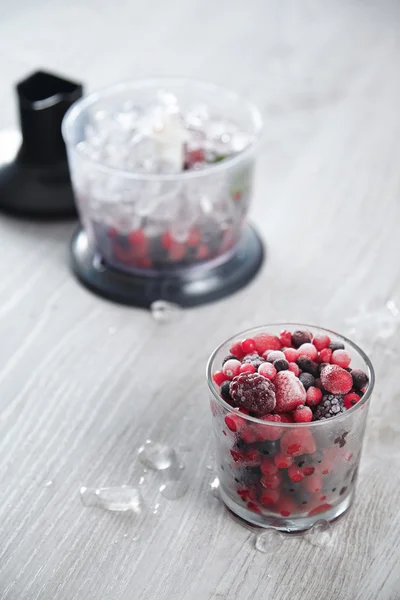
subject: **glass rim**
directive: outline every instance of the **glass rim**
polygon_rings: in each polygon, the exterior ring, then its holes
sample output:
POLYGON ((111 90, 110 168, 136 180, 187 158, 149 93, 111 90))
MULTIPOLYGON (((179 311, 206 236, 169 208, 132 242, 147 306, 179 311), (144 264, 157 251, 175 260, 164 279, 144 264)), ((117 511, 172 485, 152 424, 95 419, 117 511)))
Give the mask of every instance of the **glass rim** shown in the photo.
POLYGON ((206 371, 207 382, 210 391, 219 404, 233 414, 238 414, 244 419, 259 424, 288 429, 295 428, 314 428, 323 427, 334 422, 343 421, 348 415, 353 414, 368 402, 371 396, 375 383, 375 372, 371 361, 367 354, 356 344, 343 335, 338 333, 333 330, 315 325, 292 322, 277 322, 249 328, 234 335, 224 341, 213 351, 208 360, 206 371), (226 344, 234 341, 251 332, 260 330, 260 332, 266 328, 275 327, 289 327, 294 327, 305 328, 309 327, 328 334, 333 334, 344 341, 361 356, 367 366, 369 381, 366 391, 358 403, 351 408, 333 418, 305 423, 290 423, 266 421, 246 414, 231 406, 217 393, 212 377, 212 368, 217 354, 226 344))
POLYGON ((76 101, 67 111, 64 116, 61 128, 64 141, 68 149, 77 153, 81 159, 89 163, 94 167, 103 172, 110 175, 123 177, 132 180, 157 181, 170 181, 194 179, 203 177, 220 172, 241 162, 252 155, 259 142, 263 127, 263 122, 261 114, 257 106, 240 94, 229 88, 212 83, 196 79, 175 77, 156 77, 146 79, 130 80, 110 85, 91 93, 76 101), (162 173, 158 174, 133 172, 106 165, 100 161, 94 160, 88 156, 71 141, 71 131, 76 119, 87 108, 102 99, 129 89, 139 89, 158 84, 162 85, 175 84, 191 86, 223 93, 240 102, 247 108, 252 118, 255 129, 251 143, 242 151, 217 163, 211 164, 198 171, 185 171, 174 174, 162 173))

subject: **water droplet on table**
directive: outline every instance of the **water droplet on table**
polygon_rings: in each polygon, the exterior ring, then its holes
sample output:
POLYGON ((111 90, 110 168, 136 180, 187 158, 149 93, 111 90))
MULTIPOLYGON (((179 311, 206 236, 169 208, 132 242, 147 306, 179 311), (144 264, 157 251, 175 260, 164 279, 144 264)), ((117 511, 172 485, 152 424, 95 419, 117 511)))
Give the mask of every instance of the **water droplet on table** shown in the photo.
POLYGON ((178 320, 182 316, 183 312, 182 307, 176 304, 168 302, 164 300, 157 300, 152 302, 150 308, 153 317, 157 322, 162 323, 169 323, 178 320))
POLYGON ((170 480, 160 486, 159 490, 162 495, 169 500, 177 500, 183 497, 187 493, 189 486, 185 478, 180 480, 170 480))
POLYGON ((393 316, 395 317, 399 316, 400 312, 396 304, 393 300, 388 300, 386 303, 386 307, 393 316))
POLYGON ((143 499, 138 489, 125 485, 120 486, 101 488, 93 488, 81 487, 80 492, 80 497, 82 502, 85 507, 97 507, 108 511, 121 512, 131 511, 138 514, 143 510, 143 499))
POLYGON ((177 456, 174 449, 164 444, 148 440, 139 448, 138 453, 140 462, 146 467, 148 467, 154 470, 164 470, 169 468, 173 465, 177 463, 177 456))
POLYGON ((305 535, 305 539, 314 546, 320 547, 324 547, 330 544, 332 540, 332 529, 328 521, 324 520, 318 520, 314 525, 305 535))
POLYGON ((207 470, 212 471, 214 468, 212 464, 207 464, 206 467, 207 470))
POLYGON ((255 545, 256 550, 263 553, 268 554, 274 552, 282 546, 284 539, 283 535, 277 530, 273 529, 269 529, 264 532, 256 536, 255 545))
POLYGON ((54 483, 53 480, 48 480, 44 483, 44 487, 48 488, 53 486, 54 483))
POLYGON ((209 484, 212 495, 213 495, 218 498, 219 498, 219 491, 220 483, 218 477, 215 477, 211 482, 210 484, 209 484))

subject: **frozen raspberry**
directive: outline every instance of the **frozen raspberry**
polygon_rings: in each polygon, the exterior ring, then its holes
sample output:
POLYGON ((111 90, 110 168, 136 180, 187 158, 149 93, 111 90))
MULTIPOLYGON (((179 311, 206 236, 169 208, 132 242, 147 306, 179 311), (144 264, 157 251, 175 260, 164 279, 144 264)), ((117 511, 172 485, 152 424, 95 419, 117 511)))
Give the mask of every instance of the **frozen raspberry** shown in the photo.
POLYGON ((328 347, 331 341, 329 336, 325 334, 317 334, 313 339, 312 343, 313 343, 317 350, 320 351, 328 347))
POLYGON ((239 360, 235 359, 231 359, 226 362, 223 367, 223 371, 225 374, 227 379, 232 379, 237 375, 239 374, 240 366, 241 368, 241 363, 239 360))
POLYGON ((274 380, 276 395, 276 412, 287 412, 293 410, 298 406, 304 404, 306 400, 306 391, 303 385, 297 377, 289 370, 278 372, 274 380))
POLYGON ((295 362, 299 356, 297 349, 291 348, 285 348, 283 351, 284 356, 289 363, 291 362, 295 362))
POLYGON ((262 474, 269 476, 274 474, 278 472, 278 468, 272 458, 264 458, 260 466, 260 471, 261 469, 262 474))
POLYGON ((299 348, 302 344, 309 343, 312 341, 312 336, 310 332, 306 331, 295 331, 292 335, 292 343, 295 348, 299 348))
POLYGON ((281 419, 281 422, 286 423, 293 423, 294 421, 292 414, 293 413, 289 413, 281 412, 279 415, 281 419))
POLYGON ((286 456, 281 453, 279 453, 274 456, 274 462, 276 466, 280 469, 286 469, 292 465, 293 461, 292 457, 288 456, 286 456))
POLYGON ((276 359, 277 360, 281 359, 285 359, 285 355, 282 351, 278 350, 267 350, 263 355, 267 362, 274 363, 276 359))
POLYGON ((291 347, 292 345, 292 336, 291 332, 287 330, 284 330, 280 333, 279 338, 280 342, 283 347, 291 347))
POLYGON ((238 415, 230 413, 225 417, 225 423, 230 430, 230 431, 234 432, 238 432, 245 428, 246 427, 246 423, 244 419, 238 415))
POLYGON ((256 369, 254 365, 250 363, 245 363, 240 365, 239 373, 255 373, 256 369))
POLYGON ((330 363, 333 352, 332 351, 330 348, 325 348, 319 352, 319 362, 322 363, 330 363))
POLYGON ((232 399, 230 395, 230 381, 228 380, 222 383, 220 387, 220 394, 223 399, 230 403, 232 402, 232 399))
POLYGON ((292 372, 295 376, 299 376, 300 372, 300 368, 298 366, 295 362, 290 362, 288 366, 288 370, 292 372))
POLYGON ((316 387, 310 387, 307 389, 306 400, 306 404, 309 406, 316 406, 322 399, 323 394, 322 393, 321 389, 320 389, 316 387))
POLYGON ((345 349, 344 343, 336 341, 331 341, 328 347, 333 351, 340 349, 345 349))
POLYGON ((215 383, 219 386, 225 381, 228 379, 223 371, 216 371, 213 375, 213 379, 215 383))
POLYGON ((243 353, 248 354, 254 352, 256 349, 256 345, 254 340, 249 338, 242 341, 241 346, 243 353))
POLYGON ((268 506, 276 504, 278 502, 280 495, 279 491, 274 489, 270 490, 266 489, 262 489, 261 493, 260 494, 259 501, 264 505, 268 506))
POLYGON ((297 423, 302 423, 311 422, 313 418, 313 414, 311 409, 309 407, 305 406, 298 406, 293 413, 294 421, 297 423))
POLYGON ((315 410, 313 417, 314 421, 322 420, 334 417, 344 412, 343 396, 330 394, 332 395, 325 395, 315 410))
POLYGON ((288 475, 292 482, 299 482, 303 480, 304 476, 302 470, 295 465, 293 465, 288 468, 288 475))
POLYGON ((301 370, 308 373, 312 374, 314 377, 318 377, 319 373, 319 371, 318 364, 310 359, 309 357, 305 356, 301 356, 297 359, 296 363, 301 370))
POLYGON ((299 456, 303 454, 312 454, 316 451, 316 447, 314 439, 310 431, 306 428, 298 428, 296 429, 290 429, 283 434, 280 443, 281 450, 285 455, 294 456, 299 456))
POLYGON ((301 345, 298 349, 298 356, 306 356, 312 360, 314 362, 318 355, 318 352, 315 346, 311 343, 306 343, 301 345))
POLYGON ((351 392, 353 393, 348 393, 344 398, 344 405, 346 409, 348 409, 352 408, 355 404, 359 402, 360 398, 360 397, 357 393, 351 392))
POLYGON ((242 362, 244 364, 252 364, 257 370, 259 366, 265 362, 263 358, 261 357, 256 353, 250 353, 252 354, 248 354, 243 357, 242 362))
POLYGON ((281 359, 275 360, 273 364, 275 368, 278 372, 288 370, 289 365, 288 361, 285 358, 281 359))
POLYGON ((299 375, 299 379, 302 383, 305 389, 307 390, 315 384, 315 380, 314 376, 309 373, 305 372, 304 372, 299 375))
POLYGON ((239 359, 242 359, 245 353, 242 351, 241 342, 242 341, 235 341, 231 346, 230 348, 230 352, 231 354, 239 359))
POLYGON ((351 369, 351 374, 354 386, 355 389, 361 390, 368 385, 369 381, 368 377, 362 370, 358 369, 353 369, 352 371, 351 369))
POLYGON ((343 350, 340 349, 333 351, 332 355, 331 360, 330 362, 339 366, 345 369, 350 365, 351 361, 351 357, 346 350, 343 350))
POLYGON ((323 367, 320 376, 323 387, 329 392, 333 394, 346 394, 351 390, 353 383, 352 375, 344 369, 336 365, 328 365, 323 367))
POLYGON ((281 343, 278 337, 267 333, 261 333, 254 336, 253 338, 256 345, 256 349, 258 353, 262 355, 266 350, 281 350, 281 343))
POLYGON ((258 373, 263 376, 270 380, 272 380, 275 378, 277 371, 275 367, 270 363, 266 362, 261 364, 258 368, 258 373))
POLYGON ((248 410, 257 417, 262 416, 273 411, 276 405, 275 388, 273 383, 258 373, 250 374, 245 373, 237 376, 232 380, 230 387, 230 392, 233 400, 237 406, 242 407, 248 410))

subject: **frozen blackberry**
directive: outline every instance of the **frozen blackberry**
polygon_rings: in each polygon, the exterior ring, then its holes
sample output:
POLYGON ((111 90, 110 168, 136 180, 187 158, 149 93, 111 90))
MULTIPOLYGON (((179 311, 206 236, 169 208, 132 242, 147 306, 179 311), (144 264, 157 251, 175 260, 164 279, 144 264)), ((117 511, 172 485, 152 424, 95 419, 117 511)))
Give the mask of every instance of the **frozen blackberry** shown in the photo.
POLYGON ((242 364, 252 364, 255 368, 257 370, 259 366, 265 362, 265 360, 261 357, 260 357, 258 353, 252 353, 244 356, 242 360, 242 364))
POLYGON ((265 456, 272 456, 278 452, 279 450, 279 441, 265 441, 261 442, 257 442, 256 446, 260 453, 261 454, 265 456))
POLYGON ((303 385, 306 390, 310 387, 315 385, 315 380, 314 376, 307 372, 304 372, 299 375, 299 379, 303 385))
POLYGON ((230 387, 230 394, 236 406, 244 408, 258 418, 273 411, 276 405, 275 388, 274 384, 269 380, 262 376, 256 373, 251 374, 243 373, 233 378, 230 387))
POLYGON ((345 345, 341 342, 333 341, 334 342, 330 342, 329 346, 328 346, 332 351, 345 349, 345 345))
POLYGON ((273 364, 277 372, 281 371, 286 370, 288 369, 289 365, 288 361, 285 359, 277 359, 279 360, 275 360, 273 364))
POLYGON ((343 396, 339 395, 334 395, 332 394, 323 396, 322 401, 317 406, 313 416, 313 421, 321 420, 330 418, 338 415, 344 412, 343 396))
POLYGON ((310 332, 306 331, 301 331, 299 330, 292 333, 292 343, 295 348, 299 348, 302 344, 306 343, 310 343, 312 340, 312 336, 310 332))
POLYGON ((305 356, 300 356, 296 361, 296 363, 301 370, 307 373, 309 373, 315 377, 319 377, 319 368, 318 364, 311 360, 309 357, 305 356))
POLYGON ((221 384, 220 391, 221 396, 227 401, 231 403, 232 401, 232 399, 230 393, 230 381, 226 381, 221 384))
POLYGON ((353 383, 354 387, 358 390, 360 390, 369 384, 369 379, 367 375, 362 370, 358 369, 354 369, 350 371, 353 381, 353 383))

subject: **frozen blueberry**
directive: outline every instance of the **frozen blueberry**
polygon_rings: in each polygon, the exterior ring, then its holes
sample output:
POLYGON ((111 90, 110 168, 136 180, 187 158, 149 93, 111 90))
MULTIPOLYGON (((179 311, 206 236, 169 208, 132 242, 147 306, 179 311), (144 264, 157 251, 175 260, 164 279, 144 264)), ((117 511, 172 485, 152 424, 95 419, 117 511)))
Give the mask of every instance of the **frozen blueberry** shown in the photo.
POLYGON ((345 349, 345 345, 341 342, 333 341, 332 343, 331 341, 328 347, 333 351, 341 349, 345 349))
POLYGON ((315 377, 318 377, 319 373, 319 368, 318 364, 311 360, 309 357, 305 356, 300 356, 296 361, 297 364, 301 370, 307 373, 309 373, 315 377))
POLYGON ((257 443, 257 447, 260 453, 266 456, 271 456, 275 454, 276 454, 279 449, 279 442, 277 441, 262 441, 264 442, 259 442, 257 443))
POLYGON ((312 341, 312 336, 310 332, 306 331, 301 331, 299 330, 292 333, 292 343, 295 348, 299 348, 302 344, 309 343, 312 341))
POLYGON ((221 396, 226 400, 231 402, 232 400, 230 393, 230 381, 226 381, 221 384, 220 391, 221 396))
POLYGON ((304 372, 299 375, 299 379, 303 385, 306 390, 310 387, 315 385, 315 379, 313 375, 311 375, 311 373, 304 372))
POLYGON ((275 360, 273 364, 277 372, 287 370, 289 366, 289 364, 287 360, 285 359, 277 359, 279 360, 275 360))

